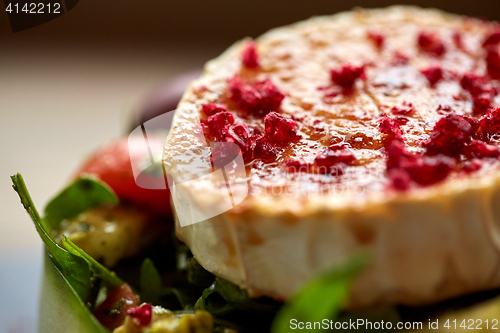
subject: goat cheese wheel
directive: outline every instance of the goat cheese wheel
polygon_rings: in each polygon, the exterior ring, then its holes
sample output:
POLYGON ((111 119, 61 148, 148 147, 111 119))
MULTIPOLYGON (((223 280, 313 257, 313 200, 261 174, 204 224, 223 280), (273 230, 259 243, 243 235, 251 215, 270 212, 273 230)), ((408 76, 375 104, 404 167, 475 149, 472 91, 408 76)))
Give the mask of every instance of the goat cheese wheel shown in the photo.
POLYGON ((341 264, 360 251, 368 254, 369 264, 355 281, 346 308, 358 308, 382 304, 420 305, 478 291, 500 287, 500 107, 500 28, 498 24, 449 14, 437 10, 397 6, 383 9, 357 10, 316 18, 272 30, 255 40, 246 39, 235 44, 219 57, 207 63, 202 76, 190 85, 178 106, 164 150, 163 163, 171 180, 170 187, 177 217, 177 236, 188 245, 201 265, 209 271, 242 287, 253 297, 267 296, 280 300, 287 300, 310 278, 326 269, 341 264))

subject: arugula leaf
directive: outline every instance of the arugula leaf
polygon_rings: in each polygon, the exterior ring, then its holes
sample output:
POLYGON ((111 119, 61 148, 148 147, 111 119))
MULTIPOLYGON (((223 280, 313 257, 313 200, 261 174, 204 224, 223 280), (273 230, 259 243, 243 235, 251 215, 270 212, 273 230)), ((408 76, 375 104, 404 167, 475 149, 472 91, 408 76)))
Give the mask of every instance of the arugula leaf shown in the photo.
POLYGON ((110 333, 110 331, 103 327, 68 282, 67 278, 64 277, 54 264, 53 260, 49 257, 47 252, 44 253, 44 266, 42 278, 40 300, 38 333, 110 333))
POLYGON ((13 187, 19 195, 23 205, 31 217, 39 234, 43 241, 54 263, 82 299, 87 300, 94 278, 99 278, 114 287, 120 286, 124 282, 112 272, 92 258, 67 238, 63 237, 63 248, 56 244, 53 239, 49 236, 49 232, 60 223, 63 219, 75 217, 84 211, 106 203, 117 203, 118 199, 108 186, 92 177, 81 177, 69 185, 49 203, 45 210, 45 219, 41 218, 33 203, 22 177, 19 173, 11 177, 13 187))
POLYGON ((99 181, 94 177, 90 175, 86 175, 77 179, 70 184, 48 203, 44 212, 44 222, 50 232, 54 229, 65 219, 72 218, 89 209, 105 204, 118 204, 118 199, 115 193, 104 183, 99 181))
POLYGON ((147 258, 143 261, 141 266, 140 273, 140 280, 141 300, 145 302, 156 304, 159 302, 159 298, 162 292, 162 281, 159 273, 158 272, 151 259, 147 258))
POLYGON ((207 288, 203 291, 201 296, 195 305, 195 309, 204 310, 216 315, 223 315, 238 310, 249 312, 265 314, 273 314, 277 312, 280 306, 277 304, 266 304, 257 300, 250 298, 247 291, 228 281, 219 277, 216 277, 212 285, 207 288))
POLYGON ((70 240, 65 236, 63 236, 62 243, 66 250, 71 253, 75 255, 80 257, 86 261, 90 268, 93 274, 93 277, 97 277, 114 287, 118 287, 125 283, 117 277, 115 273, 109 270, 86 253, 70 240))
MULTIPOLYGON (((282 333, 290 331, 290 323, 293 318, 300 322, 320 322, 326 318, 330 318, 334 319, 338 314, 349 293, 351 284, 354 278, 366 264, 366 260, 365 256, 357 255, 340 268, 337 267, 314 279, 303 287, 291 300, 290 302, 286 303, 277 315, 272 325, 271 333, 282 333)), ((315 329, 311 332, 318 332, 322 329, 315 329)))
POLYGON ((18 194, 24 207, 34 223, 36 229, 45 245, 52 260, 55 265, 82 300, 86 300, 92 285, 91 282, 91 272, 89 266, 84 259, 69 252, 57 245, 49 235, 31 198, 24 181, 22 175, 19 173, 11 177, 14 189, 18 194))

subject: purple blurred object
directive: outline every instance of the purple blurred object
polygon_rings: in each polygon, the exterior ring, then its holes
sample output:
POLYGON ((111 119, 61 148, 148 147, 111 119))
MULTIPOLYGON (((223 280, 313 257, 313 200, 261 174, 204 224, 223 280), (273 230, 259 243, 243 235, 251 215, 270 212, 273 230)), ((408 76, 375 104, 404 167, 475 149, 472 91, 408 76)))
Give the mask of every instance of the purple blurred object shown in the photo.
POLYGON ((202 69, 197 69, 173 76, 162 84, 146 97, 132 117, 132 129, 133 129, 145 122, 166 112, 177 109, 177 105, 190 82, 199 77, 202 73, 202 69))

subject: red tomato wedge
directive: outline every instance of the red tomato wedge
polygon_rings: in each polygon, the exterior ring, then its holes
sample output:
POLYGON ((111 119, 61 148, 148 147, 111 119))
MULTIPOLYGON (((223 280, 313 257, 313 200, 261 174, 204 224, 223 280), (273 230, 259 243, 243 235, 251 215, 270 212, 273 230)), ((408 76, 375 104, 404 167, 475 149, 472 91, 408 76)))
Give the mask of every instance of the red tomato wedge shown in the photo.
MULTIPOLYGON (((121 201, 145 209, 149 213, 157 215, 171 214, 169 186, 163 186, 167 189, 151 189, 139 187, 135 182, 132 164, 136 170, 142 166, 151 164, 149 152, 145 147, 143 136, 121 138, 106 145, 97 150, 87 161, 77 173, 77 176, 83 174, 93 174, 101 180, 106 183, 114 190, 121 201)), ((166 184, 160 160, 142 172, 138 178, 141 178, 141 184, 151 184, 150 188, 160 188, 162 184, 166 184)), ((163 145, 163 138, 150 136, 148 139, 151 146, 163 145)))
POLYGON ((140 304, 139 296, 136 296, 128 284, 124 283, 123 285, 114 289, 98 307, 94 312, 95 317, 97 318, 102 325, 111 330, 113 330, 124 323, 126 315, 126 310, 136 307, 140 304))

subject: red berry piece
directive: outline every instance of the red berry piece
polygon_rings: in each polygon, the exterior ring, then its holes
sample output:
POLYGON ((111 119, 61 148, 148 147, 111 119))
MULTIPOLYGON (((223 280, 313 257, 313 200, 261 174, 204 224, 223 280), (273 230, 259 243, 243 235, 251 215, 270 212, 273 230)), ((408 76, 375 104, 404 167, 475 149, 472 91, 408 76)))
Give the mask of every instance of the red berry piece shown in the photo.
POLYGON ((418 37, 418 43, 419 49, 423 52, 436 56, 442 56, 446 52, 446 48, 441 40, 436 34, 428 32, 421 32, 418 37))
POLYGON ((416 159, 415 163, 409 170, 412 179, 418 184, 426 186, 434 184, 439 182, 443 180, 454 170, 456 163, 454 159, 447 156, 441 155, 434 156, 422 156, 416 159))
POLYGON ((487 77, 478 75, 472 72, 465 73, 460 82, 463 89, 467 90, 470 94, 474 96, 486 92, 490 92, 491 94, 494 90, 491 85, 490 81, 487 77))
POLYGON ((391 187, 396 190, 399 191, 405 191, 409 189, 411 185, 411 179, 410 175, 406 170, 402 169, 393 169, 389 170, 387 175, 390 182, 391 187))
POLYGON ((309 172, 311 168, 311 164, 306 162, 302 159, 290 159, 285 161, 285 167, 288 172, 292 173, 309 172))
POLYGON ((487 52, 486 62, 488 75, 493 79, 499 80, 500 78, 500 54, 498 50, 499 49, 495 49, 491 48, 487 52))
POLYGON ((437 83, 442 79, 443 79, 443 71, 440 64, 435 64, 420 71, 427 79, 430 85, 433 86, 437 83))
POLYGON ((496 158, 500 156, 500 150, 498 146, 494 145, 490 145, 478 140, 473 140, 467 147, 466 153, 467 157, 472 158, 478 158, 478 159, 490 157, 491 158, 496 158))
POLYGON ((393 140, 387 148, 387 159, 386 164, 388 177, 391 183, 391 187, 397 190, 403 191, 408 189, 411 184, 410 180, 420 185, 427 186, 437 183, 445 179, 455 167, 455 163, 454 159, 443 155, 429 156, 416 155, 409 152, 406 148, 404 142, 393 140))
POLYGON ((149 304, 144 304, 138 307, 136 307, 130 308, 125 310, 126 313, 137 320, 140 324, 142 326, 146 326, 151 322, 152 316, 152 305, 148 303, 149 304))
POLYGON ((478 159, 473 159, 469 161, 466 161, 463 163, 462 170, 467 173, 472 173, 478 170, 482 167, 483 163, 478 159))
POLYGON ((414 155, 407 151, 405 144, 401 141, 397 140, 393 140, 388 146, 386 150, 387 156, 386 166, 388 170, 396 168, 401 168, 406 169, 410 167, 414 162, 416 157, 414 155))
POLYGON ((265 160, 274 160, 279 155, 282 150, 282 149, 275 144, 268 142, 264 137, 260 137, 256 139, 256 141, 254 151, 254 157, 257 158, 261 158, 265 160))
POLYGON ((280 107, 281 103, 284 98, 284 96, 272 82, 268 79, 263 81, 257 82, 254 87, 262 96, 259 104, 260 110, 262 110, 265 115, 271 111, 277 111, 280 107))
POLYGON ((392 65, 397 66, 403 66, 408 64, 409 62, 409 57, 406 55, 398 51, 396 51, 393 55, 391 62, 392 65))
POLYGON ((491 106, 493 100, 493 96, 489 93, 482 93, 476 96, 473 96, 472 100, 473 102, 473 113, 476 114, 483 114, 487 112, 487 111, 491 106))
POLYGON ((385 37, 381 32, 373 30, 369 30, 367 33, 367 36, 369 40, 373 43, 378 50, 380 50, 384 47, 385 41, 385 37))
MULTIPOLYGON (((402 106, 397 107, 393 107, 391 110, 391 113, 395 115, 399 115, 406 116, 414 113, 416 111, 411 103, 403 102, 402 106)), ((397 118, 396 121, 398 122, 397 118)))
POLYGON ((286 118, 280 114, 276 112, 270 112, 264 119, 265 128, 265 132, 264 137, 267 141, 280 145, 285 145, 300 138, 297 134, 297 124, 292 120, 286 118))
POLYGON ((254 41, 251 41, 247 42, 242 51, 241 56, 242 63, 244 67, 252 69, 259 67, 259 56, 257 51, 256 44, 254 41))
POLYGON ((214 103, 208 103, 203 105, 202 106, 202 111, 205 115, 210 116, 215 114, 219 112, 223 112, 227 111, 226 107, 225 107, 222 105, 214 103))
POLYGON ((250 132, 247 125, 241 123, 236 125, 231 128, 227 129, 227 133, 225 139, 226 142, 234 143, 238 145, 243 153, 247 153, 250 148, 250 144, 249 140, 250 136, 250 132))
POLYGON ((470 123, 461 116, 457 115, 454 113, 450 113, 449 115, 440 119, 435 125, 430 135, 429 141, 424 144, 427 150, 427 155, 434 155, 441 154, 456 157, 462 152, 466 144, 468 144, 471 140, 472 128, 470 123))
POLYGON ((479 124, 477 132, 478 133, 478 137, 484 140, 488 141, 492 139, 492 137, 500 133, 500 108, 497 107, 492 109, 485 115, 479 119, 479 124))
POLYGON ((234 125, 234 117, 230 112, 223 111, 212 115, 207 119, 206 124, 211 134, 215 137, 217 141, 224 142, 228 130, 233 123, 234 125))
POLYGON ((463 40, 462 35, 460 31, 455 31, 452 36, 452 39, 456 48, 463 50, 464 48, 463 40))
POLYGON ((491 106, 491 102, 496 92, 492 85, 487 77, 478 75, 469 71, 468 73, 465 73, 460 82, 462 88, 466 90, 471 94, 473 103, 473 114, 481 114, 486 112, 491 106))
POLYGON ((260 117, 265 115, 272 111, 276 111, 279 109, 284 96, 274 84, 270 80, 266 80, 258 82, 253 85, 249 85, 243 82, 239 76, 235 75, 228 83, 229 97, 238 104, 239 107, 250 114, 260 117))
POLYGON ((403 142, 403 134, 397 121, 396 120, 385 115, 380 119, 378 120, 379 124, 379 131, 384 134, 386 134, 386 144, 390 144, 393 140, 395 140, 403 142))
POLYGON ((482 45, 483 47, 496 46, 494 45, 500 44, 500 30, 496 30, 498 31, 494 31, 486 37, 482 45))
POLYGON ((352 89, 357 79, 365 79, 364 65, 357 67, 350 64, 346 64, 338 68, 330 70, 331 79, 333 83, 338 85, 342 87, 343 89, 348 90, 352 89))

